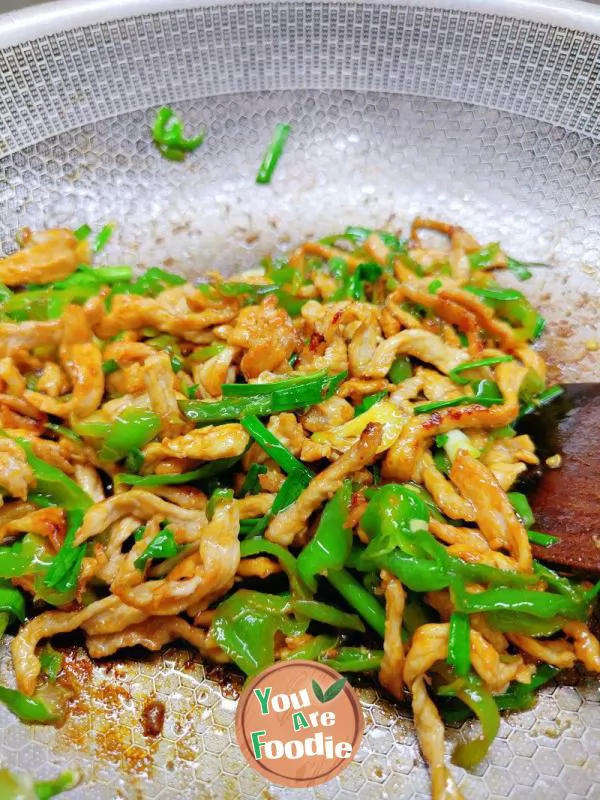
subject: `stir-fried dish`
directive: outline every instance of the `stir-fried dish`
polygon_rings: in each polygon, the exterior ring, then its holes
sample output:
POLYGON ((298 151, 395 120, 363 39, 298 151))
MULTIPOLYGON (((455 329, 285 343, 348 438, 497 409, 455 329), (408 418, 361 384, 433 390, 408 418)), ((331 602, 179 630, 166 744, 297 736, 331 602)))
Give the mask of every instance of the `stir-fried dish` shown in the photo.
POLYGON ((521 292, 498 285, 495 271, 509 267, 522 279, 528 271, 495 244, 482 246, 461 228, 419 218, 406 238, 356 227, 324 240, 305 243, 289 254, 232 279, 209 273, 198 285, 156 267, 136 277, 128 266, 91 266, 92 255, 110 236, 105 228, 91 246, 89 227, 21 235, 19 251, 0 262, 1 297, 0 344, 0 579, 2 629, 16 625, 11 645, 18 690, 0 687, 0 699, 25 721, 54 722, 61 715, 60 656, 50 643, 54 635, 81 630, 91 657, 100 658, 137 644, 154 651, 174 640, 185 640, 211 662, 231 663, 250 676, 279 659, 314 658, 346 673, 373 673, 390 696, 410 703, 436 798, 460 796, 444 759, 444 721, 478 716, 483 733, 455 749, 453 762, 470 769, 484 757, 499 727, 500 710, 529 708, 537 688, 577 662, 599 673, 600 645, 586 624, 600 586, 563 577, 532 558, 531 542, 548 545, 553 538, 537 531, 525 495, 512 489, 522 473, 538 461, 531 439, 518 431, 519 419, 561 392, 546 385, 546 365, 531 344, 543 330, 543 320, 521 292))

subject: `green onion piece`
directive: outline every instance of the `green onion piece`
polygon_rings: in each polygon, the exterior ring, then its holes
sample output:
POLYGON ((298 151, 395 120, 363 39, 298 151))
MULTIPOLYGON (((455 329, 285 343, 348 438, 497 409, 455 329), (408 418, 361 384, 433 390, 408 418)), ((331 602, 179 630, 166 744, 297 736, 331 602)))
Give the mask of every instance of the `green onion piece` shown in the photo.
POLYGON ((354 412, 354 416, 356 417, 363 413, 364 413, 381 400, 386 397, 388 393, 385 391, 381 391, 365 397, 355 408, 354 412))
POLYGON ((51 563, 44 580, 44 585, 63 593, 69 592, 76 587, 82 563, 86 550, 85 542, 75 548, 74 543, 77 532, 81 526, 83 519, 83 511, 76 509, 68 511, 68 528, 63 544, 51 563))
POLYGON ((457 675, 463 677, 469 673, 471 665, 470 654, 470 627, 468 615, 460 612, 452 612, 450 620, 447 661, 457 675))
POLYGON ((143 571, 147 562, 151 560, 161 559, 162 560, 176 556, 181 551, 175 540, 173 531, 169 528, 165 527, 156 534, 147 546, 141 556, 134 561, 134 565, 136 569, 143 571))
POLYGON ((250 527, 244 532, 250 536, 257 536, 265 530, 273 517, 287 508, 295 502, 306 487, 304 477, 296 473, 292 473, 286 479, 277 493, 269 514, 255 522, 254 526, 250 527))
POLYGON ((411 377, 413 373, 412 366, 409 357, 404 355, 401 355, 395 359, 388 373, 388 379, 395 385, 402 383, 406 379, 411 377))
POLYGON ((508 492, 507 496, 515 512, 526 529, 531 528, 535 522, 535 518, 533 512, 526 496, 519 492, 508 492))
POLYGON ((539 546, 548 547, 560 541, 560 538, 552 535, 531 530, 526 531, 530 542, 539 546))
POLYGON ((185 138, 183 124, 170 107, 162 107, 157 112, 152 129, 152 137, 155 144, 163 156, 171 160, 182 161, 186 153, 194 151, 204 142, 205 132, 201 132, 198 136, 191 139, 185 138))
POLYGON ((83 241, 88 238, 92 231, 91 227, 87 224, 83 224, 83 225, 73 231, 75 238, 79 241, 83 241))
POLYGON ((241 424, 261 447, 288 475, 292 474, 296 475, 306 482, 306 486, 313 479, 314 473, 309 469, 290 452, 260 421, 255 415, 249 415, 241 419, 241 424))
MULTIPOLYGON (((251 384, 250 396, 230 396, 218 401, 180 401, 180 407, 187 418, 200 424, 204 424, 239 419, 246 415, 266 416, 284 411, 290 411, 319 403, 333 396, 339 386, 347 376, 347 371, 334 376, 328 376, 270 390, 270 394, 259 394, 259 387, 268 387, 272 384, 251 384)), ((230 384, 233 389, 225 391, 246 391, 243 384, 230 384)))
POLYGON ((109 224, 103 227, 97 235, 95 239, 94 244, 92 249, 94 253, 99 253, 107 244, 112 236, 113 232, 113 226, 109 224))
POLYGON ((197 391, 199 388, 199 384, 193 384, 188 387, 184 387, 184 392, 189 400, 195 400, 197 391))
POLYGON ((467 361, 452 369, 447 375, 456 383, 463 385, 469 384, 470 379, 458 375, 467 370, 483 367, 496 365, 502 363, 508 362, 513 360, 513 356, 508 355, 485 358, 473 361, 467 361))
POLYGON ((435 401, 418 405, 414 407, 414 413, 417 414, 429 413, 440 409, 468 404, 477 404, 487 406, 503 403, 501 398, 486 397, 464 396, 444 401, 435 401))
POLYGON ((66 438, 72 441, 79 443, 82 441, 81 437, 79 436, 69 428, 60 424, 52 423, 46 423, 45 428, 50 431, 66 438))
POLYGON ((517 290, 508 288, 498 287, 481 287, 470 285, 463 287, 471 293, 482 298, 500 301, 506 301, 519 300, 523 299, 523 294, 517 290))
POLYGON ((260 488, 259 475, 267 473, 267 468, 264 464, 253 463, 249 468, 246 476, 239 490, 239 497, 242 498, 248 495, 259 493, 260 488))
POLYGON ((109 359, 103 363, 102 368, 104 375, 109 375, 119 370, 119 365, 117 361, 113 359, 109 359))
POLYGON ((199 480, 211 478, 226 471, 240 460, 240 456, 220 459, 210 462, 195 470, 186 473, 174 474, 158 474, 142 476, 131 474, 121 473, 116 476, 115 481, 123 484, 141 487, 151 486, 174 485, 186 484, 199 480))
POLYGON ((325 369, 310 374, 297 376, 281 380, 264 383, 245 383, 223 384, 221 388, 223 397, 253 397, 273 394, 275 392, 288 389, 310 386, 314 383, 319 384, 329 377, 325 369))
POLYGON ((515 276, 518 280, 523 281, 530 279, 532 275, 531 271, 527 268, 525 264, 507 255, 507 267, 515 276))
POLYGON ((518 419, 520 419, 542 407, 548 405, 564 393, 563 387, 557 386, 550 387, 541 393, 529 403, 527 403, 521 408, 518 419))
POLYGON ((434 279, 428 286, 428 292, 433 295, 435 295, 438 290, 438 289, 442 287, 442 281, 438 279, 434 279))
POLYGON ((264 156, 255 181, 259 184, 268 184, 271 180, 273 173, 282 154, 283 150, 291 129, 289 124, 279 123, 275 129, 272 140, 264 156))

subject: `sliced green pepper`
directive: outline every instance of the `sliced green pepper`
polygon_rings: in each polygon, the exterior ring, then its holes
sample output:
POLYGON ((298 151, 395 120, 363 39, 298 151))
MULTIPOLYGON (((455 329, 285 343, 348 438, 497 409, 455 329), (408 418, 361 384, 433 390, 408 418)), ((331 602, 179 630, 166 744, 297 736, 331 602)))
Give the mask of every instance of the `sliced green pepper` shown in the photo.
POLYGON ((361 518, 361 526, 371 540, 367 548, 366 557, 382 556, 397 548, 409 555, 419 555, 420 551, 415 539, 415 533, 427 529, 429 518, 429 512, 420 497, 405 486, 398 484, 387 484, 376 491, 361 518))
POLYGON ((142 448, 157 435, 161 427, 160 416, 149 410, 133 407, 123 409, 115 420, 99 452, 99 457, 105 461, 116 462, 126 457, 131 451, 142 448))
POLYGON ((336 654, 330 656, 326 654, 319 659, 322 663, 327 665, 340 672, 366 672, 380 669, 384 654, 383 650, 372 650, 361 647, 342 647, 336 649, 336 654))
POLYGON ((298 570, 303 580, 312 591, 316 591, 317 585, 316 576, 321 575, 327 575, 331 571, 342 569, 349 555, 352 545, 352 531, 344 526, 347 516, 352 493, 351 481, 346 481, 324 508, 315 535, 302 550, 297 559, 298 570))
POLYGON ((313 637, 304 645, 291 651, 284 656, 282 660, 311 660, 318 661, 323 659, 329 651, 335 647, 339 640, 338 636, 326 634, 322 634, 313 637))
POLYGON ((286 636, 297 636, 305 632, 308 625, 308 620, 289 615, 290 605, 287 598, 261 592, 240 589, 220 604, 217 608, 211 624, 210 635, 219 647, 248 675, 254 675, 274 663, 275 649, 275 635, 279 630, 286 636))
POLYGON ((454 670, 455 674, 461 677, 465 677, 469 672, 471 667, 470 652, 470 625, 468 615, 458 612, 452 612, 450 619, 447 662, 454 670))
POLYGON ((353 630, 361 632, 365 632, 365 627, 361 619, 355 615, 347 613, 327 604, 311 600, 299 600, 293 602, 293 610, 299 616, 303 616, 309 619, 338 628, 353 630))
POLYGON ((240 544, 240 557, 243 558, 253 556, 262 553, 267 553, 277 558, 288 577, 290 584, 290 588, 293 597, 299 600, 310 597, 310 590, 305 586, 299 573, 297 560, 287 549, 280 545, 265 539, 248 539, 240 544))
POLYGON ((354 608, 367 623, 374 630, 383 638, 385 633, 385 612, 378 600, 359 583, 346 569, 336 571, 330 570, 327 575, 328 581, 342 596, 350 606, 354 608))

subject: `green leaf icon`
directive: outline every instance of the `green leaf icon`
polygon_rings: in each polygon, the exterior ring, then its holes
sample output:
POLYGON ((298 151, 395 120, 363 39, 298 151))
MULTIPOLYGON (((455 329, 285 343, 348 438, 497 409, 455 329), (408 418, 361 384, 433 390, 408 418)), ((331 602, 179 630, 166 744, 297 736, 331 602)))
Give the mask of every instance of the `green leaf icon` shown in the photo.
POLYGON ((334 699, 342 690, 346 683, 346 679, 342 677, 336 681, 324 692, 316 680, 313 679, 312 684, 313 691, 317 699, 322 703, 326 703, 334 699))
POLYGON ((313 679, 312 682, 312 688, 316 698, 322 703, 326 702, 325 700, 325 696, 320 686, 317 681, 313 679))
POLYGON ((325 691, 324 696, 324 702, 328 702, 334 699, 343 689, 346 683, 346 679, 343 677, 336 681, 325 691))

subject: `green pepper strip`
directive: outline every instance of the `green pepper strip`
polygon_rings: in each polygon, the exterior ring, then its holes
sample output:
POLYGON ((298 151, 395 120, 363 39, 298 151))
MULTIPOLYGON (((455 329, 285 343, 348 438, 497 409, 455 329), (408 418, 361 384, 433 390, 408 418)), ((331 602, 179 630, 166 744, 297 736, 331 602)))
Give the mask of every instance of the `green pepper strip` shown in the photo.
POLYGON ((456 383, 463 385, 469 384, 470 380, 459 374, 467 370, 496 365, 502 363, 508 362, 513 360, 513 356, 507 355, 480 359, 478 360, 465 362, 454 368, 447 375, 456 383))
POLYGON ((502 610, 487 612, 486 618, 491 626, 496 630, 503 632, 518 633, 534 637, 547 637, 553 635, 563 628, 568 621, 561 617, 546 619, 541 619, 528 614, 502 610))
POLYGON ((337 649, 336 654, 331 656, 324 655, 319 659, 322 663, 327 665, 340 672, 365 672, 380 669, 384 654, 383 650, 370 650, 365 648, 355 647, 342 647, 337 649))
POLYGON ((305 583, 312 591, 316 591, 317 585, 316 576, 321 575, 327 575, 330 570, 336 571, 342 569, 349 555, 352 545, 352 531, 344 526, 347 515, 352 494, 351 481, 345 481, 342 486, 325 506, 314 536, 302 550, 299 555, 297 561, 299 573, 305 583))
POLYGON ((41 697, 32 696, 32 697, 25 695, 19 691, 0 686, 0 702, 4 703, 11 712, 24 722, 33 722, 43 724, 48 724, 56 721, 60 718, 60 714, 49 706, 41 697))
POLYGON ((313 472, 294 456, 277 438, 274 434, 269 431, 255 415, 247 415, 241 419, 241 424, 266 453, 271 458, 289 475, 294 473, 308 485, 314 476, 313 472))
POLYGON ((317 661, 324 660, 328 651, 334 649, 339 640, 336 635, 322 634, 311 638, 308 643, 296 649, 290 651, 282 657, 282 660, 310 660, 317 661))
POLYGON ((25 621, 25 602, 22 593, 5 580, 0 580, 0 612, 11 614, 21 622, 25 621))
POLYGON ((500 246, 498 242, 492 242, 482 247, 478 250, 468 255, 468 259, 471 269, 477 270, 489 267, 498 255, 500 251, 500 246))
POLYGON ((105 461, 116 462, 126 457, 131 451, 142 448, 157 435, 161 427, 161 421, 159 416, 153 412, 145 409, 131 407, 123 410, 115 420, 99 452, 99 457, 105 461))
POLYGON ((271 180, 276 167, 283 152, 284 147, 290 133, 292 127, 288 124, 280 123, 276 125, 271 142, 265 153, 256 178, 256 183, 261 184, 268 184, 271 180))
POLYGON ((210 634, 212 638, 246 674, 251 675, 258 673, 274 662, 274 639, 279 630, 286 636, 296 636, 305 632, 308 625, 308 620, 287 615, 291 605, 288 598, 241 588, 217 607, 210 629, 210 634))
POLYGON ((399 384, 412 376, 413 372, 412 366, 409 357, 405 355, 401 355, 395 359, 388 373, 388 379, 395 385, 399 384))
POLYGON ((344 568, 338 571, 330 570, 327 575, 328 581, 360 615, 367 623, 374 630, 383 638, 385 633, 385 612, 378 600, 369 592, 344 568))
POLYGON ((516 612, 523 612, 533 616, 548 619, 558 616, 563 616, 568 619, 585 620, 589 604, 585 600, 575 603, 571 598, 547 592, 539 592, 508 588, 499 588, 489 589, 477 594, 470 594, 465 591, 456 583, 452 588, 455 608, 459 611, 469 614, 481 612, 502 610, 516 612))
POLYGON ((240 557, 243 558, 265 553, 272 555, 278 559, 290 582, 290 587, 293 597, 299 600, 310 597, 311 593, 309 589, 305 586, 299 573, 297 560, 287 549, 280 545, 265 539, 248 539, 240 544, 240 557))
MULTIPOLYGON (((34 455, 31 444, 24 439, 14 438, 25 451, 28 463, 31 468, 36 481, 36 494, 41 495, 53 501, 56 505, 60 506, 67 511, 76 510, 84 511, 93 505, 93 501, 88 494, 81 489, 75 482, 59 469, 43 461, 34 455)), ((7 435, 1 431, 0 435, 7 435)))
POLYGON ((63 655, 54 649, 48 641, 41 651, 39 657, 42 673, 46 675, 51 682, 55 682, 61 670, 63 662, 63 655))
POLYGON ((561 670, 548 664, 543 664, 538 667, 536 672, 529 684, 523 684, 516 682, 511 683, 510 687, 504 694, 495 696, 495 701, 497 706, 500 711, 511 710, 515 711, 520 710, 525 710, 531 707, 535 701, 535 691, 539 688, 553 679, 561 670))
POLYGON ((207 463, 193 471, 177 474, 157 474, 142 476, 133 474, 121 473, 116 476, 115 481, 123 484, 141 487, 151 486, 176 485, 191 483, 196 481, 213 477, 226 471, 233 466, 240 460, 241 456, 219 459, 207 463))
POLYGON ((179 405, 185 416, 198 424, 203 424, 236 420, 248 415, 265 416, 286 411, 291 411, 319 403, 335 394, 339 386, 347 376, 347 372, 341 372, 334 376, 327 376, 287 388, 275 389, 270 395, 257 395, 253 397, 231 397, 216 401, 180 401, 179 405))
POLYGON ((155 535, 146 547, 143 552, 134 562, 134 567, 138 570, 143 571, 148 561, 152 560, 172 558, 180 553, 180 548, 176 543, 173 531, 168 527, 164 527, 155 535))
POLYGON ((535 522, 534 515, 526 496, 519 492, 508 492, 507 496, 515 512, 526 529, 530 529, 535 522))
POLYGON ((463 687, 457 690, 456 696, 477 715, 482 727, 482 735, 467 742, 458 744, 453 752, 452 759, 453 763, 468 770, 475 768, 484 758, 498 733, 500 725, 500 715, 495 699, 477 676, 472 674, 467 676, 463 687))
POLYGON ((449 555, 444 561, 408 556, 398 550, 370 559, 365 557, 365 551, 355 548, 351 554, 345 565, 368 573, 374 566, 386 569, 399 578, 409 589, 419 592, 435 591, 449 587, 457 577, 463 582, 472 582, 503 586, 511 586, 523 587, 538 582, 536 577, 502 570, 485 565, 469 564, 449 555))
POLYGON ((408 555, 417 556, 423 554, 418 545, 414 534, 427 529, 430 515, 425 504, 418 495, 406 486, 398 484, 387 484, 376 491, 369 503, 361 519, 361 527, 368 534, 370 541, 366 553, 367 558, 379 557, 399 548, 408 555))
POLYGON ((49 800, 59 794, 75 787, 79 781, 79 774, 71 772, 65 772, 55 779, 47 781, 39 781, 35 782, 34 787, 38 800, 49 800))
POLYGON ((363 632, 365 631, 365 626, 361 619, 356 615, 347 613, 327 604, 310 600, 299 600, 292 603, 292 608, 297 615, 338 628, 343 628, 363 632))
POLYGON ((458 612, 452 612, 450 619, 447 661, 457 675, 464 678, 469 672, 471 667, 470 650, 470 625, 468 615, 458 612))

